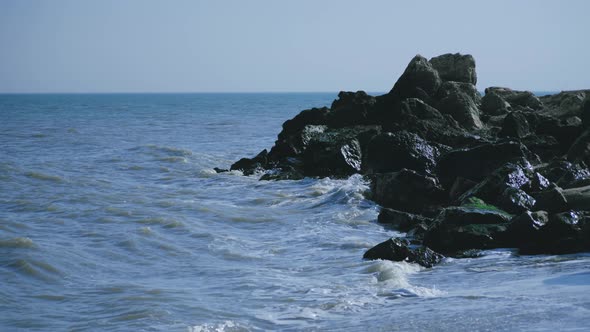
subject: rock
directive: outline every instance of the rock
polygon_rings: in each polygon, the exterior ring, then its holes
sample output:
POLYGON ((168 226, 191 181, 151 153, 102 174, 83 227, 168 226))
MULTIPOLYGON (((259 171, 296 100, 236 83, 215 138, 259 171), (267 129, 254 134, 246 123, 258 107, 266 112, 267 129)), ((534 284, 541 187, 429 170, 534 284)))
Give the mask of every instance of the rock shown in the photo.
POLYGON ((494 210, 489 210, 472 207, 448 207, 437 218, 424 236, 424 245, 438 252, 445 254, 451 254, 458 251, 470 249, 487 249, 499 247, 503 244, 501 241, 503 234, 506 231, 510 218, 507 214, 494 210))
POLYGON ((553 185, 547 190, 530 194, 536 199, 535 204, 533 208, 535 210, 541 210, 553 213, 561 212, 567 210, 569 206, 567 200, 563 194, 563 190, 557 186, 553 185))
POLYGON ((510 104, 497 94, 492 91, 487 92, 487 89, 485 94, 481 101, 481 109, 484 114, 491 115, 502 115, 508 113, 511 109, 510 104))
POLYGON ((379 259, 384 259, 394 261, 406 261, 412 263, 416 263, 428 268, 432 267, 444 259, 444 256, 437 253, 426 247, 422 247, 415 249, 411 249, 409 241, 405 239, 396 238, 392 238, 379 244, 365 252, 363 258, 372 260, 379 259))
POLYGON ((543 108, 543 104, 538 97, 535 96, 532 92, 528 91, 521 91, 513 90, 508 88, 500 87, 490 87, 485 89, 486 96, 489 93, 495 93, 511 105, 512 109, 516 106, 527 108, 534 110, 539 110, 543 108))
POLYGON ((277 140, 269 153, 269 158, 276 161, 288 157, 296 156, 302 153, 303 149, 303 145, 302 141, 307 133, 303 133, 304 128, 321 128, 325 129, 324 125, 326 125, 328 116, 330 110, 325 107, 322 108, 314 108, 302 111, 292 119, 286 121, 282 124, 283 129, 279 134, 277 140), (308 127, 309 125, 314 126, 322 126, 322 127, 308 127))
POLYGON ((216 173, 220 173, 229 172, 229 170, 227 169, 223 169, 216 167, 213 168, 216 173))
POLYGON ((549 188, 550 183, 549 180, 544 177, 544 176, 537 172, 533 172, 535 173, 531 176, 531 180, 527 189, 528 189, 529 192, 536 192, 543 191, 549 188))
POLYGON ((420 215, 414 214, 387 208, 382 208, 378 216, 378 221, 379 223, 391 225, 393 227, 402 232, 407 232, 416 227, 422 223, 429 225, 432 221, 432 219, 424 217, 420 215))
POLYGON ((590 128, 588 128, 576 139, 569 149, 567 153, 567 159, 572 162, 578 162, 582 161, 590 165, 590 128))
POLYGON ((448 95, 442 99, 437 103, 437 107, 442 113, 451 115, 463 128, 470 129, 479 129, 483 127, 483 124, 480 118, 478 106, 474 100, 469 97, 466 93, 460 92, 456 92, 448 95))
POLYGON ((568 207, 573 208, 571 209, 590 211, 590 185, 586 186, 577 188, 567 189, 561 192, 567 202, 568 207))
POLYGON ((449 191, 449 195, 450 201, 457 201, 464 193, 473 188, 478 184, 477 182, 467 179, 464 178, 460 176, 455 179, 455 181, 449 191))
POLYGON ((580 117, 582 120, 584 128, 590 128, 590 93, 588 93, 583 103, 582 102, 580 113, 581 113, 580 117))
POLYGON ((520 139, 520 142, 525 145, 530 152, 535 154, 539 156, 543 160, 547 160, 553 158, 554 156, 562 154, 563 149, 560 144, 553 136, 531 134, 520 139))
POLYGON ((530 133, 530 129, 529 124, 525 116, 520 112, 510 112, 504 119, 501 130, 498 135, 502 137, 509 137, 522 138, 526 136, 530 133))
POLYGON ((590 229, 587 216, 579 212, 570 210, 562 213, 554 214, 549 216, 549 221, 541 229, 535 243, 521 248, 520 252, 526 254, 566 254, 590 250, 590 229))
POLYGON ((379 173, 399 171, 404 168, 411 169, 421 173, 429 173, 434 170, 438 156, 438 150, 417 135, 406 131, 400 131, 395 133, 385 132, 377 135, 369 142, 367 151, 366 166, 365 170, 369 173, 379 173))
POLYGON ((590 90, 577 90, 575 91, 563 91, 557 94, 544 96, 540 98, 545 107, 546 108, 542 112, 558 119, 574 116, 580 116, 581 107, 586 97, 590 95, 590 90))
POLYGON ((540 232, 541 228, 549 221, 548 213, 544 211, 538 211, 534 212, 526 211, 512 219, 507 231, 506 245, 510 247, 526 248, 536 244, 541 235, 540 232))
POLYGON ((585 186, 590 184, 590 171, 584 164, 580 164, 576 163, 570 165, 563 174, 555 183, 562 188, 566 189, 585 186))
POLYGON ((328 115, 328 125, 331 127, 339 128, 347 126, 370 124, 375 122, 370 115, 376 102, 376 98, 368 95, 364 91, 350 92, 341 91, 338 95, 338 99, 333 102, 331 106, 331 111, 328 115))
POLYGON ((462 55, 458 53, 454 54, 446 54, 431 58, 430 62, 434 68, 438 71, 441 79, 445 81, 453 81, 473 84, 474 86, 477 83, 476 66, 473 56, 469 55, 462 55))
POLYGON ((244 175, 251 175, 258 171, 263 170, 266 166, 268 161, 267 156, 268 158, 268 153, 266 149, 265 149, 258 154, 258 155, 251 159, 247 158, 243 158, 231 165, 230 170, 238 170, 242 171, 244 175))
POLYGON ((553 136, 559 143, 561 153, 566 153, 574 142, 582 133, 582 123, 580 118, 576 117, 570 117, 559 120, 556 118, 541 118, 539 123, 536 127, 536 134, 553 136))
POLYGON ((412 213, 420 213, 427 212, 440 203, 444 197, 444 192, 435 178, 423 175, 411 170, 404 169, 398 172, 376 174, 371 184, 372 199, 379 204, 385 207, 412 213))
POLYGON ((504 142, 495 144, 489 143, 466 149, 460 149, 454 150, 442 156, 439 160, 437 170, 442 183, 446 186, 450 186, 455 180, 459 176, 475 181, 480 181, 499 167, 511 161, 517 160, 526 159, 529 154, 528 149, 523 145, 517 142, 504 142))
POLYGON ((436 97, 439 100, 443 99, 451 95, 458 94, 464 94, 478 106, 481 104, 482 97, 480 93, 474 85, 469 83, 456 82, 452 81, 446 81, 441 84, 436 97))
POLYGON ((441 84, 441 80, 438 73, 427 59, 417 54, 408 65, 404 72, 395 84, 389 94, 393 99, 401 101, 406 98, 418 98, 427 101, 436 94, 441 84))
POLYGON ((501 195, 497 201, 498 207, 512 214, 516 214, 524 212, 532 209, 535 204, 536 200, 532 197, 528 195, 525 191, 512 187, 507 187, 501 195))

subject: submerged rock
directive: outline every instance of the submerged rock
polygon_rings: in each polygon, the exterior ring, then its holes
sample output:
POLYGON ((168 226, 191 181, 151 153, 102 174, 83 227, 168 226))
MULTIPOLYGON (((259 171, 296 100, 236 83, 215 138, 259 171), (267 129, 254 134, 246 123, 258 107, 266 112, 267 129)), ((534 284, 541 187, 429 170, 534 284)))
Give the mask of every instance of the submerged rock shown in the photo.
POLYGON ((392 238, 379 244, 365 252, 363 258, 373 260, 378 259, 382 259, 394 261, 406 261, 412 263, 416 263, 425 267, 430 268, 439 263, 444 259, 443 255, 437 253, 426 247, 410 248, 409 240, 397 238, 392 238))

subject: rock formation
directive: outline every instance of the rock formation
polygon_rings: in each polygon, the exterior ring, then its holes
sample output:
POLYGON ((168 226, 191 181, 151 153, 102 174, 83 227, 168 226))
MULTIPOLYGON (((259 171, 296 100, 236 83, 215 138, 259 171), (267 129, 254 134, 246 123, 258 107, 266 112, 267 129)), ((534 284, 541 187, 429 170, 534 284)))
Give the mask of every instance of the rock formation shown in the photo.
POLYGON ((341 92, 330 107, 305 110, 285 123, 271 151, 264 150, 252 159, 244 158, 230 166, 232 170, 242 170, 247 176, 262 171, 262 180, 300 179, 307 176, 322 177, 346 177, 356 173, 364 174, 371 182, 371 198, 383 207, 378 220, 408 234, 406 239, 389 239, 366 252, 364 258, 403 260, 430 267, 442 260, 442 254, 461 257, 465 251, 503 247, 516 248, 523 254, 555 254, 590 251, 590 90, 570 91, 539 97, 528 91, 518 91, 502 87, 488 87, 483 98, 476 88, 475 61, 471 55, 445 54, 428 60, 420 55, 414 57, 389 93, 375 97, 362 92, 341 92))

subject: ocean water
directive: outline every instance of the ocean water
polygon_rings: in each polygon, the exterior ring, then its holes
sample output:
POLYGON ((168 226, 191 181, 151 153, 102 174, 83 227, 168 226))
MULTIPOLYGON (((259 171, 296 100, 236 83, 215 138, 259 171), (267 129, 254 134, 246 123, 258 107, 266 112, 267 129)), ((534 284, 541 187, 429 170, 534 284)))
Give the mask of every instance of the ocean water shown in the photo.
POLYGON ((283 123, 304 108, 329 105, 337 94, 194 94, 0 95, 0 331, 262 331, 266 330, 411 331, 587 331, 590 327, 590 253, 559 256, 519 256, 509 250, 494 250, 477 259, 448 259, 431 270, 403 262, 362 261, 364 250, 399 233, 376 223, 378 206, 363 197, 369 186, 357 175, 345 180, 321 179, 267 182, 235 172, 216 174, 212 167, 228 168, 233 161, 271 147, 283 123))

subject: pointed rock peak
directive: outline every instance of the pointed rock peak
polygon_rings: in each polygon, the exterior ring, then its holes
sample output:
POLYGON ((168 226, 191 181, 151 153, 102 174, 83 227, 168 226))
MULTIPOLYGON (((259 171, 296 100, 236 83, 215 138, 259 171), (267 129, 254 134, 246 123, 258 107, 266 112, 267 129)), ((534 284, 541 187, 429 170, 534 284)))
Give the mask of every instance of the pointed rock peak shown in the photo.
POLYGON ((441 80, 437 72, 426 58, 418 54, 410 62, 390 92, 390 94, 400 99, 411 98, 419 98, 426 101, 436 94, 441 84, 441 80))
POLYGON ((473 84, 474 86, 477 82, 476 67, 475 60, 471 54, 463 55, 459 53, 452 54, 448 53, 429 59, 432 65, 438 72, 443 81, 453 81, 473 84))

